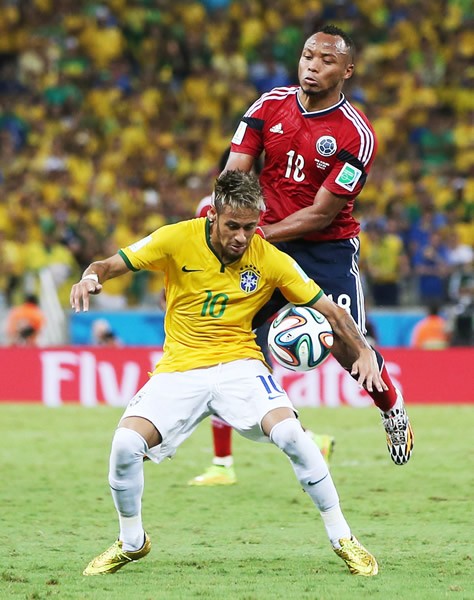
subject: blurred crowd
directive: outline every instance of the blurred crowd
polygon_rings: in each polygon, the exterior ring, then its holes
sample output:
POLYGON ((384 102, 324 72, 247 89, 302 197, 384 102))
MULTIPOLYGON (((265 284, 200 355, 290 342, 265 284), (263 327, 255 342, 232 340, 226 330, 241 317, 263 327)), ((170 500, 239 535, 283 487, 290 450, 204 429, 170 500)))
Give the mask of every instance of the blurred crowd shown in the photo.
MULTIPOLYGON (((93 259, 106 256, 162 225, 192 216, 200 199, 211 191, 221 154, 228 145, 240 116, 257 96, 275 86, 297 83, 296 70, 303 42, 318 25, 338 24, 354 38, 358 50, 355 75, 346 85, 345 94, 369 116, 380 141, 378 157, 358 203, 357 215, 363 226, 361 263, 369 300, 373 306, 472 304, 474 292, 474 32, 471 0, 333 0, 258 0, 111 0, 98 3, 67 0, 3 0, 0 11, 0 302, 8 307, 20 303, 25 293, 37 293, 37 273, 49 266, 66 307, 70 284, 93 259)), ((155 302, 162 288, 162 278, 145 273, 108 281, 100 308, 121 308, 155 302)))

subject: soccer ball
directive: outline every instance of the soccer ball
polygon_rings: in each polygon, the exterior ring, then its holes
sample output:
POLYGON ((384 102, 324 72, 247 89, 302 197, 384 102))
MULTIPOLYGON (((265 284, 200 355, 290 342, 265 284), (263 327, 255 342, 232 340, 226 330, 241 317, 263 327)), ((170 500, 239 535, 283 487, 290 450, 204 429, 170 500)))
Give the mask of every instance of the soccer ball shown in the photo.
POLYGON ((271 354, 277 363, 293 371, 309 371, 320 365, 328 358, 333 342, 333 331, 327 319, 320 313, 314 309, 307 307, 293 307, 284 310, 276 316, 270 327, 268 335, 268 346, 271 354))

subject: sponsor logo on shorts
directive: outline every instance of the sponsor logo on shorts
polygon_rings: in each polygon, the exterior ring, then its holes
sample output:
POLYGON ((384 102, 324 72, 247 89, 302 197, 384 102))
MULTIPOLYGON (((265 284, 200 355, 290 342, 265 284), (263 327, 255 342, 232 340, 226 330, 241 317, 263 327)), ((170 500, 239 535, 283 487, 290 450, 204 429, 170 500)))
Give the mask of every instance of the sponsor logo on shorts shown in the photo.
POLYGON ((130 407, 134 406, 139 403, 142 399, 144 395, 144 393, 143 391, 139 391, 130 401, 128 405, 128 407, 130 407))

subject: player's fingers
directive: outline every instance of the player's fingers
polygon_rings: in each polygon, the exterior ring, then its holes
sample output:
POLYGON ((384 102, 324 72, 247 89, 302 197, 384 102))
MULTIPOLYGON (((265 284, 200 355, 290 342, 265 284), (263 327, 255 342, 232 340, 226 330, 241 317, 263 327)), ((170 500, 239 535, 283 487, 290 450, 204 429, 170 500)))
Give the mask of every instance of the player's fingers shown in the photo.
POLYGON ((89 292, 88 285, 83 284, 82 287, 82 301, 83 311, 86 312, 89 310, 89 292))
POLYGON ((75 284, 72 288, 70 296, 70 303, 72 308, 75 312, 79 312, 80 310, 80 298, 81 292, 79 284, 75 284))
POLYGON ((363 376, 359 377, 359 384, 367 390, 367 391, 372 392, 373 390, 373 386, 372 382, 373 380, 372 376, 368 375, 367 376, 363 376))

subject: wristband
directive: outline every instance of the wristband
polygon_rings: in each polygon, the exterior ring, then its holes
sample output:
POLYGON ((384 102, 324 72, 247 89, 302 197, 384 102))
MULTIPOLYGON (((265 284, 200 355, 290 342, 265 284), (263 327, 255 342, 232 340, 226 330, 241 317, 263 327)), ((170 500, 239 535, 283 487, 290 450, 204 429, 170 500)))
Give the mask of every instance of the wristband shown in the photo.
POLYGON ((91 273, 82 277, 81 282, 85 280, 92 280, 97 284, 99 283, 99 279, 97 274, 93 273, 91 273))
POLYGON ((258 235, 264 239, 266 239, 265 233, 264 232, 262 228, 263 227, 257 226, 255 230, 255 234, 258 235))

